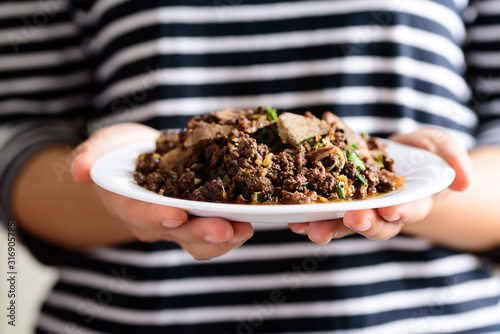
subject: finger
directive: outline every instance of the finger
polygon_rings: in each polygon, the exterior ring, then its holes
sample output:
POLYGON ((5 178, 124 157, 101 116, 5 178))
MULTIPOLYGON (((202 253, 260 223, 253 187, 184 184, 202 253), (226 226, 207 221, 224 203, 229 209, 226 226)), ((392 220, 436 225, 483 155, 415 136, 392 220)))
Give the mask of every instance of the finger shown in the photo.
MULTIPOLYGON (((215 243, 210 240, 206 241, 204 237, 199 238, 205 234, 203 232, 196 237, 192 242, 178 241, 179 245, 188 252, 196 259, 200 260, 204 260, 220 256, 240 246, 253 236, 253 228, 250 223, 234 222, 230 223, 233 229, 232 237, 228 241, 222 242, 216 241, 215 243)), ((207 218, 198 218, 193 218, 193 224, 199 226, 201 222, 200 220, 207 220, 207 218)), ((217 234, 217 232, 212 230, 211 235, 217 234)), ((176 228, 175 233, 180 232, 176 228)), ((177 236, 176 239, 180 239, 177 236)))
POLYGON ((146 126, 138 124, 124 123, 105 128, 97 132, 84 142, 75 148, 72 154, 71 172, 76 183, 89 183, 92 181, 90 175, 90 169, 93 163, 103 154, 119 147, 140 141, 158 138, 159 133, 158 131, 146 126))
POLYGON ((288 225, 292 232, 293 232, 300 235, 307 235, 310 222, 305 222, 303 223, 289 223, 288 225))
POLYGON ((183 210, 178 208, 154 204, 141 201, 122 196, 97 187, 98 193, 102 199, 102 201, 110 213, 118 217, 128 225, 139 230, 149 230, 162 232, 167 229, 175 228, 185 223, 188 219, 188 214, 183 210))
POLYGON ((76 183, 87 183, 91 182, 90 173, 90 169, 92 165, 95 160, 92 155, 91 151, 93 146, 88 142, 84 142, 75 149, 72 154, 71 167, 71 172, 73 179, 76 183))
POLYGON ((101 195, 107 199, 103 202, 112 202, 112 207, 119 212, 118 216, 126 223, 138 239, 145 242, 152 242, 160 240, 172 241, 186 248, 189 244, 189 249, 200 248, 194 244, 218 246, 212 249, 203 247, 205 253, 200 254, 193 250, 188 250, 196 259, 209 258, 222 255, 244 243, 253 235, 253 227, 250 223, 236 222, 230 223, 226 220, 219 218, 209 218, 193 217, 188 219, 188 215, 184 210, 135 200, 103 190, 101 195))
POLYGON ((308 232, 308 236, 310 240, 316 243, 324 245, 330 242, 337 234, 342 223, 342 219, 337 219, 333 220, 317 221, 309 223, 308 232))
POLYGON ((347 228, 344 224, 341 224, 338 229, 336 233, 333 238, 334 239, 340 239, 349 235, 352 235, 356 233, 351 229, 347 228))
POLYGON ((232 250, 238 246, 233 245, 227 246, 227 244, 190 243, 179 243, 180 246, 187 252, 196 260, 207 260, 221 256, 227 253, 232 250))
POLYGON ((377 210, 360 210, 356 211, 351 211, 346 213, 343 220, 344 225, 361 235, 373 240, 383 241, 395 236, 399 233, 403 225, 402 223, 394 222, 388 222, 378 215, 377 210))
MULTIPOLYGON (((350 229, 346 227, 338 220, 327 220, 322 222, 335 224, 336 226, 331 229, 337 228, 333 235, 332 239, 339 239, 344 237, 348 235, 352 235, 354 232, 350 229)), ((310 222, 305 223, 290 223, 288 224, 291 230, 295 233, 302 235, 308 235, 309 231, 310 222)), ((325 232, 321 232, 321 227, 319 223, 318 226, 313 226, 313 230, 319 226, 319 230, 313 232, 313 236, 311 240, 315 242, 320 241, 317 243, 323 244, 327 243, 325 239, 327 238, 322 238, 325 232), (320 234, 320 238, 316 237, 320 234)), ((326 232, 331 234, 332 231, 326 232)))
POLYGON ((254 232, 254 230, 252 224, 244 222, 231 222, 231 224, 233 228, 233 236, 230 240, 226 241, 233 246, 238 247, 248 240, 253 236, 254 232))
POLYGON ((418 147, 427 150, 440 156, 455 170, 456 176, 450 187, 452 190, 463 191, 469 187, 472 176, 472 162, 465 147, 459 143, 443 131, 435 128, 424 128, 410 134, 397 135, 391 136, 392 140, 408 145, 418 147))
POLYGON ((413 223, 421 220, 425 218, 430 211, 432 207, 434 202, 432 197, 427 197, 420 200, 415 201, 399 205, 392 206, 380 208, 377 209, 378 215, 383 219, 388 222, 407 223, 413 223))
POLYGON ((171 229, 168 234, 171 239, 177 242, 190 243, 199 243, 220 244, 224 243, 237 244, 241 244, 243 239, 248 239, 253 233, 253 229, 249 223, 235 223, 234 225, 238 230, 234 231, 233 224, 226 220, 221 218, 190 217, 187 222, 174 229, 171 229))
POLYGON ((472 162, 469 167, 469 163, 463 163, 464 160, 468 162, 470 160, 468 156, 466 158, 451 154, 446 160, 455 171, 456 172, 456 176, 454 180, 450 186, 450 188, 456 191, 463 191, 467 189, 470 185, 472 178, 472 162))

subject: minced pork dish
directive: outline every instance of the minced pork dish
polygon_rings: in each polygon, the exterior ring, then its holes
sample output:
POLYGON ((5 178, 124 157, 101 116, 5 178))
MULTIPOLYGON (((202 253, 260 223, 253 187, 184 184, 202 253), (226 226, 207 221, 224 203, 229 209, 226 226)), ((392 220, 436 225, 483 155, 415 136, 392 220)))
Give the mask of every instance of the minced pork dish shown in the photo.
POLYGON ((254 110, 221 109, 214 113, 192 117, 183 131, 163 131, 157 140, 155 151, 142 154, 137 158, 134 179, 139 185, 164 196, 200 201, 245 204, 303 204, 365 199, 395 190, 404 184, 404 178, 395 173, 393 160, 388 154, 384 142, 378 138, 358 134, 344 124, 340 117, 326 111, 320 119, 308 112, 303 115, 284 112, 279 115, 275 109, 258 107, 254 110))

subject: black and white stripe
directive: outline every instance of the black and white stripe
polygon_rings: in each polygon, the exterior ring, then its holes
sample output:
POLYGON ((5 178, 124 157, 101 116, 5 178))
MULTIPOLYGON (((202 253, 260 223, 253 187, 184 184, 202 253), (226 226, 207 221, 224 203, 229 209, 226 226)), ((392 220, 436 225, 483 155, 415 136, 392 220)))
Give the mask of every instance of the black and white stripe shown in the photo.
POLYGON ((466 55, 470 65, 470 74, 471 80, 476 90, 474 96, 473 105, 479 112, 480 119, 484 120, 479 129, 479 134, 478 141, 480 145, 500 145, 500 123, 498 122, 500 106, 500 64, 495 58, 499 51, 500 47, 500 20, 498 19, 500 15, 500 7, 498 1, 474 1, 471 5, 471 10, 475 19, 468 29, 468 44, 469 48, 466 55))
MULTIPOLYGON (((182 127, 190 116, 228 106, 250 108, 266 104, 292 112, 332 110, 358 131, 384 135, 431 126, 445 130, 472 149, 476 145, 500 145, 500 1, 464 0, 407 1, 373 0, 304 1, 261 0, 242 2, 127 0, 58 1, 5 1, 0 4, 0 211, 3 220, 9 219, 9 199, 13 180, 24 162, 37 151, 55 143, 77 144, 83 134, 117 122, 141 122, 158 128, 182 127)), ((263 333, 491 333, 500 331, 499 310, 500 284, 481 260, 471 255, 439 248, 423 240, 401 236, 382 243, 351 236, 323 247, 313 244, 282 226, 258 226, 254 237, 248 243, 225 256, 205 262, 196 261, 172 243, 140 243, 100 249, 60 258, 60 279, 45 302, 38 324, 38 332, 121 333, 138 332, 263 333)))
MULTIPOLYGON (((355 328, 343 327, 341 319, 349 318, 356 322, 367 317, 372 319, 366 332, 375 333, 385 329, 391 332, 441 332, 443 328, 463 330, 496 324, 497 303, 477 311, 475 306, 477 302, 488 303, 496 301, 500 288, 498 280, 488 277, 477 259, 464 254, 458 254, 442 249, 438 251, 426 241, 397 237, 384 244, 359 238, 349 238, 330 244, 326 248, 306 242, 287 243, 277 247, 264 241, 277 231, 264 232, 251 244, 213 261, 198 263, 176 249, 153 253, 133 247, 129 250, 100 249, 90 253, 77 268, 62 267, 60 282, 47 301, 39 327, 57 332, 58 327, 50 321, 51 315, 84 316, 94 308, 98 309, 89 325, 91 329, 105 328, 106 324, 114 323, 114 330, 137 328, 154 330, 157 326, 173 331, 181 325, 213 332, 236 332, 238 326, 252 313, 259 314, 259 307, 267 311, 260 316, 266 319, 266 324, 256 329, 260 332, 272 332, 272 325, 286 320, 287 325, 281 324, 281 331, 291 331, 296 325, 292 319, 300 318, 309 326, 318 326, 324 317, 335 323, 336 332, 357 332, 355 328), (268 303, 273 292, 280 291, 287 302, 268 303), (169 309, 157 308, 166 297, 169 301, 169 309), (337 262, 334 271, 330 271, 328 262, 337 262), (250 275, 247 269, 254 264, 259 264, 250 275), (192 277, 186 279, 186 273, 178 275, 177 271, 190 272, 192 277), (330 298, 339 293, 350 298, 330 298), (388 323, 380 322, 385 316, 393 320, 388 323), (363 288, 369 286, 372 293, 366 294, 363 288), (403 280, 407 283, 398 287, 398 280, 403 280), (393 262, 384 262, 384 257, 391 258, 393 262), (197 306, 190 305, 195 299, 197 306), (480 313, 483 320, 477 320, 480 313)), ((318 327, 297 327, 294 332, 311 332, 318 327)))

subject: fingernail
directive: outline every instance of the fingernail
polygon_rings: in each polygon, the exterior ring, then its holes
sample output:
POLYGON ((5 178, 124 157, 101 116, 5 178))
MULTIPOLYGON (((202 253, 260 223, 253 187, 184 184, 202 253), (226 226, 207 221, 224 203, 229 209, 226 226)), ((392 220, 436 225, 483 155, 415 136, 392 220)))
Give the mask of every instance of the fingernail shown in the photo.
POLYGON ((399 213, 395 213, 395 214, 391 216, 383 217, 386 221, 392 222, 399 221, 401 219, 401 215, 399 213))
POLYGON ((185 222, 183 221, 178 220, 174 220, 167 218, 166 218, 162 221, 162 225, 167 228, 173 228, 180 227, 178 226, 185 222))
POLYGON ((293 231, 296 233, 302 235, 307 235, 308 231, 308 227, 309 228, 307 225, 306 227, 304 227, 300 229, 293 231))
POLYGON ((210 234, 205 234, 207 235, 204 235, 203 239, 207 242, 212 243, 221 243, 221 242, 217 240, 210 234))
POLYGON ((227 241, 227 243, 232 244, 239 244, 245 241, 246 238, 239 237, 237 236, 233 236, 232 238, 227 241))
POLYGON ((330 243, 333 238, 333 236, 330 236, 329 240, 323 244, 325 245, 329 243, 330 243))
POLYGON ((363 223, 355 226, 351 226, 356 230, 362 232, 369 230, 372 226, 372 225, 369 219, 366 219, 363 223))
POLYGON ((335 233, 330 233, 329 236, 329 240, 325 243, 324 243, 325 245, 329 243, 338 235, 338 231, 333 232, 335 233))

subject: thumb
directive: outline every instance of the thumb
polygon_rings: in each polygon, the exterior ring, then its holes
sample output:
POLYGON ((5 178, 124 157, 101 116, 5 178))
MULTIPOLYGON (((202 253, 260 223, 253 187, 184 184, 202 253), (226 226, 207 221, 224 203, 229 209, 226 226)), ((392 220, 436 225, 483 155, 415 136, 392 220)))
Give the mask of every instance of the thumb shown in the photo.
POLYGON ((469 187, 472 177, 472 173, 473 165, 466 148, 451 137, 441 130, 433 128, 422 128, 413 133, 407 134, 400 134, 389 137, 390 139, 404 144, 421 148, 436 154, 442 158, 455 170, 456 176, 449 188, 458 191, 464 191, 469 187))
POLYGON ((93 150, 92 145, 87 141, 75 148, 72 155, 71 168, 71 173, 73 178, 76 183, 88 183, 92 182, 90 175, 90 171, 91 167, 94 162, 98 157, 93 150))
POLYGON ((90 175, 90 170, 94 162, 103 154, 117 148, 140 141, 149 140, 153 140, 157 138, 160 133, 156 130, 140 124, 128 123, 124 123, 111 126, 98 131, 87 140, 74 149, 72 156, 71 171, 74 181, 78 183, 88 183, 92 182, 90 175))

